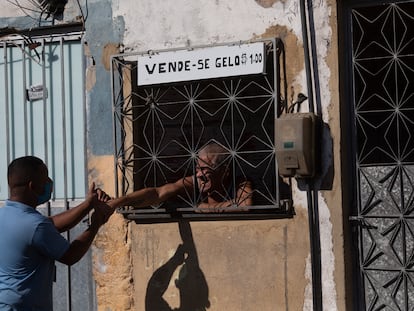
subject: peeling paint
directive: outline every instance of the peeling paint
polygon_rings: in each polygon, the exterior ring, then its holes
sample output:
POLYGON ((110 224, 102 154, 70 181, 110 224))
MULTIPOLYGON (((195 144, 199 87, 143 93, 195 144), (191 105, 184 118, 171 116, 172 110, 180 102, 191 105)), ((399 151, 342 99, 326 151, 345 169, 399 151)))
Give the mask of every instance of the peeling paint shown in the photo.
POLYGON ((277 2, 277 0, 255 0, 256 3, 261 6, 265 8, 269 8, 273 6, 273 4, 277 2))
POLYGON ((304 298, 303 311, 309 311, 313 310, 313 305, 312 278, 312 269, 311 258, 310 254, 309 254, 306 260, 306 271, 305 275, 307 280, 308 281, 305 289, 304 298))
POLYGON ((88 173, 90 182, 95 182, 96 186, 100 187, 106 191, 110 196, 115 196, 114 189, 115 191, 115 175, 114 158, 111 154, 110 156, 89 157, 88 166, 88 173))
POLYGON ((84 48, 86 60, 85 87, 86 91, 89 92, 95 86, 96 82, 96 68, 94 59, 92 55, 91 54, 89 47, 87 43, 85 43, 84 48))
MULTIPOLYGON (((122 215, 115 213, 109 220, 100 230, 94 242, 94 250, 93 254, 94 264, 94 276, 97 284, 96 289, 98 299, 99 309, 106 308, 113 310, 130 310, 133 304, 133 298, 132 294, 133 286, 131 247, 130 241, 128 238, 130 228, 122 215), (111 297, 117 297, 116 301, 111 297)), ((95 156, 89 158, 88 167, 90 181, 94 181, 97 186, 105 190, 109 195, 113 196, 114 182, 114 160, 113 156, 95 156)))
POLYGON ((98 303, 99 307, 98 310, 103 310, 107 308, 114 310, 132 310, 133 302, 133 287, 134 283, 132 273, 132 269, 131 246, 129 242, 127 244, 124 237, 128 231, 128 225, 125 221, 122 215, 114 214, 107 223, 100 230, 94 242, 94 246, 95 252, 93 253, 94 263, 94 275, 96 282, 96 290, 98 303))
POLYGON ((102 274, 107 272, 107 266, 104 261, 103 258, 103 250, 93 245, 92 247, 93 255, 94 253, 93 260, 93 265, 97 272, 101 274, 102 274))
POLYGON ((107 71, 110 71, 111 61, 111 56, 117 54, 119 54, 120 51, 119 44, 113 43, 108 43, 104 46, 103 50, 101 60, 104 67, 107 71))
POLYGON ((335 265, 335 259, 333 251, 333 231, 332 224, 330 216, 330 212, 326 202, 320 194, 318 200, 319 201, 320 223, 321 247, 321 267, 322 279, 323 287, 322 285, 323 295, 323 305, 328 307, 332 310, 337 310, 336 300, 337 296, 334 277, 335 265))

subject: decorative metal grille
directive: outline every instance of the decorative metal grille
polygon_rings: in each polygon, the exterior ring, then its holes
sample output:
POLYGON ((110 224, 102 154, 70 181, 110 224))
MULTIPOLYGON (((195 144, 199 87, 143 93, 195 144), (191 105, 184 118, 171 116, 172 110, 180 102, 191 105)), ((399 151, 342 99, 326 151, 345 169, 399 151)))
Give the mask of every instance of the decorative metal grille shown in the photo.
MULTIPOLYGON (((284 217, 292 215, 290 207, 290 185, 286 184, 278 177, 275 158, 274 137, 274 119, 282 108, 279 102, 282 98, 280 70, 283 46, 280 40, 266 40, 266 72, 262 74, 209 80, 202 80, 180 83, 137 87, 137 54, 125 54, 114 56, 112 60, 113 84, 113 97, 117 187, 116 192, 121 195, 146 187, 156 187, 196 173, 196 155, 201 148, 212 141, 225 147, 232 172, 233 186, 237 178, 241 177, 252 182, 254 186, 253 195, 254 203, 241 213, 239 209, 214 215, 214 217, 252 217, 259 216, 284 217)), ((199 195, 195 189, 159 205, 143 208, 128 207, 121 210, 129 219, 173 219, 177 217, 211 217, 213 213, 196 213, 199 195)), ((227 193, 235 192, 234 188, 227 193)))
POLYGON ((364 284, 364 295, 366 310, 414 310, 414 238, 413 190, 414 172, 414 142, 413 138, 414 126, 414 4, 411 0, 403 2, 385 4, 356 8, 352 10, 353 75, 355 124, 357 142, 356 155, 358 186, 358 216, 353 219, 358 220, 360 258, 359 262, 364 284))

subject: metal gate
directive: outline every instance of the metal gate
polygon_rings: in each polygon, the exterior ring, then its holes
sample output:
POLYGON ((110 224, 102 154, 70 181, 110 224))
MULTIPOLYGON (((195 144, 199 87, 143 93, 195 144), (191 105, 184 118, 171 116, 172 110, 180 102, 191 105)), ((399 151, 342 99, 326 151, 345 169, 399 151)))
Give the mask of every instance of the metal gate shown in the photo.
POLYGON ((352 54, 348 55, 346 68, 349 91, 345 101, 347 112, 352 111, 350 120, 353 144, 353 159, 348 159, 354 165, 354 203, 350 220, 354 229, 358 252, 359 289, 361 289, 355 310, 414 310, 414 161, 414 2, 345 1, 343 13, 347 46, 352 48, 352 54))
MULTIPOLYGON (((55 35, 42 35, 22 34, 3 37, 0 41, 0 119, 0 161, 0 201, 8 199, 7 166, 14 158, 26 155, 34 155, 43 159, 49 168, 49 175, 54 181, 54 191, 52 200, 46 205, 38 207, 39 211, 46 215, 56 214, 78 204, 84 199, 86 186, 85 153, 85 108, 83 80, 84 72, 83 50, 80 32, 55 35)), ((92 281, 92 271, 90 253, 72 268, 57 263, 56 281, 54 285, 54 310, 94 310, 94 285, 92 281)), ((79 235, 85 228, 87 224, 83 222, 66 234, 66 238, 79 235)))

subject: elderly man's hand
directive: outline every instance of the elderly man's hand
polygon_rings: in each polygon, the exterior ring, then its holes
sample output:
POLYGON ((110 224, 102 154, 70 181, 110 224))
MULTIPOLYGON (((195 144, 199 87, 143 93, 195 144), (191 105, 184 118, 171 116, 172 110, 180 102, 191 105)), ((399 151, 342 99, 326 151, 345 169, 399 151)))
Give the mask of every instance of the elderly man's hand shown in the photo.
POLYGON ((96 188, 96 191, 97 199, 102 202, 109 202, 107 201, 111 200, 111 198, 106 192, 99 188, 96 188))
POLYGON ((107 193, 100 188, 96 188, 94 182, 92 182, 89 188, 87 198, 92 204, 94 200, 97 200, 103 202, 107 202, 112 199, 111 198, 107 193))

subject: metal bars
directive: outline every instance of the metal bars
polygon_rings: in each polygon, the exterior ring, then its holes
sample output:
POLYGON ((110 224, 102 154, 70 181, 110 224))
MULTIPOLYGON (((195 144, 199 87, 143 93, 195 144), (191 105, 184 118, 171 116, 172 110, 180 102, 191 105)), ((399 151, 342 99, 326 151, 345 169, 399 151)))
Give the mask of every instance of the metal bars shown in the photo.
MULTIPOLYGON (((0 72, 1 76, 0 85, 4 98, 1 102, 0 108, 2 112, 4 130, 0 135, 0 140, 5 148, 0 151, 0 159, 7 165, 12 159, 22 155, 31 154, 42 158, 49 167, 51 176, 56 181, 54 199, 65 201, 68 197, 71 201, 82 199, 85 194, 85 132, 85 113, 82 78, 83 72, 81 67, 83 55, 79 35, 76 42, 73 38, 50 41, 42 37, 37 40, 39 45, 33 50, 27 47, 23 40, 16 39, 3 41, 0 51, 3 55, 4 62, 0 66, 0 72), (37 87, 37 97, 28 98, 29 89, 37 87)), ((8 198, 7 187, 3 180, 0 186, 0 201, 8 198)), ((1 170, 6 173, 6 166, 1 170)))
POLYGON ((229 78, 194 81, 170 85, 165 84, 142 87, 137 86, 136 56, 140 53, 115 55, 112 59, 112 93, 113 99, 116 190, 118 196, 140 188, 158 186, 194 174, 196 165, 195 156, 202 146, 212 141, 221 144, 228 152, 234 180, 241 176, 252 180, 254 187, 254 204, 245 211, 233 211, 217 214, 196 212, 198 197, 196 189, 180 196, 175 202, 166 202, 150 208, 128 208, 120 210, 128 218, 136 220, 162 221, 178 217, 201 218, 235 218, 290 217, 290 185, 286 184, 278 175, 274 152, 274 118, 281 112, 280 102, 286 94, 286 87, 282 85, 280 60, 284 55, 283 44, 279 39, 263 40, 266 44, 266 73, 262 74, 229 78))
MULTIPOLYGON (((0 65, 0 93, 5 95, 0 101, 0 142, 5 148, 0 149, 0 201, 8 198, 8 191, 6 173, 8 164, 14 158, 26 155, 34 155, 43 159, 49 168, 49 174, 55 182, 52 202, 38 208, 40 212, 49 215, 56 214, 79 204, 85 198, 86 184, 86 136, 86 117, 84 81, 84 57, 81 33, 68 35, 32 37, 34 45, 28 45, 24 37, 12 37, 1 40, 0 51, 3 61, 0 65), (28 94, 31 88, 39 93, 28 94)), ((93 301, 93 286, 91 282, 90 261, 88 256, 75 268, 68 268, 62 265, 57 264, 57 281, 54 287, 54 310, 61 311, 92 309, 93 301), (77 288, 84 288, 85 285, 89 287, 87 291, 78 291, 77 288), (80 270, 76 274, 70 270, 80 270)), ((73 229, 78 235, 87 225, 82 223, 73 229)), ((72 234, 68 233, 68 240, 72 234)))
POLYGON ((362 282, 362 301, 357 309, 372 310, 412 310, 414 303, 414 242, 414 215, 413 211, 414 165, 414 93, 412 84, 414 77, 414 47, 413 43, 414 15, 414 1, 394 2, 387 1, 381 4, 374 1, 362 4, 358 1, 349 10, 348 20, 352 29, 352 36, 349 40, 353 52, 350 60, 352 76, 352 105, 348 108, 353 110, 355 149, 356 210, 350 219, 358 232, 359 259, 358 264, 362 282))

